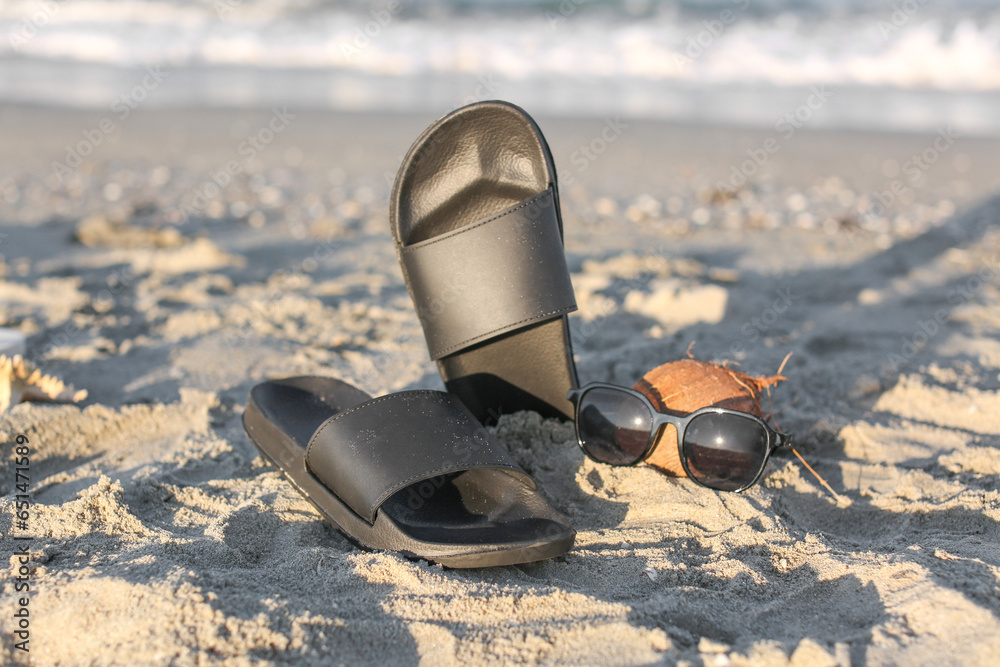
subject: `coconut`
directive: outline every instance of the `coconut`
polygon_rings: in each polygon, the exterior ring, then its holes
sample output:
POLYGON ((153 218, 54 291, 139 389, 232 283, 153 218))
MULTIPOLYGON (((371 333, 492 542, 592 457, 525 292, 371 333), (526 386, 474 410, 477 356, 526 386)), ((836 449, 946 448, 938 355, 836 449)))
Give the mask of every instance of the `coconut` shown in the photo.
MULTIPOLYGON (((664 364, 646 373, 633 388, 649 398, 658 411, 683 417, 703 407, 716 406, 746 412, 760 417, 764 415, 759 399, 761 392, 770 386, 785 379, 782 375, 753 377, 725 365, 691 359, 684 359, 664 364)), ((647 463, 672 476, 686 476, 679 457, 676 428, 668 424, 660 434, 647 463)))

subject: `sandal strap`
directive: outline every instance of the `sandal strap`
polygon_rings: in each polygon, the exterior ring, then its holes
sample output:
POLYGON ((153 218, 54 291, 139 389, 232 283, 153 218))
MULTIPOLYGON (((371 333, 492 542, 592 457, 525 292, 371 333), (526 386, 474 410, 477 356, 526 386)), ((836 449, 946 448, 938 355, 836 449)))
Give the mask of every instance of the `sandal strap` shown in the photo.
POLYGON ((372 524, 378 509, 392 494, 413 484, 445 474, 480 468, 504 468, 533 488, 535 484, 454 395, 437 391, 405 391, 376 398, 334 415, 320 426, 312 437, 307 448, 305 460, 310 472, 356 513, 372 524))
POLYGON ((577 309, 565 256, 552 187, 492 217, 418 243, 398 248, 401 261, 432 360, 439 359, 496 336, 563 315, 577 309))

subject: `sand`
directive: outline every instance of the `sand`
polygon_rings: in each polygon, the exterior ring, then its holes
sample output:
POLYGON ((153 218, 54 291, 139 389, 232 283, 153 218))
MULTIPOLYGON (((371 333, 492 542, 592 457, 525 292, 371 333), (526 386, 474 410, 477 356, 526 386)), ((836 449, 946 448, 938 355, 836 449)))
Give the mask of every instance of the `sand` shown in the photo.
POLYGON ((6 473, 0 481, 0 545, 10 558, 0 601, 3 662, 27 662, 14 645, 19 546, 30 547, 30 661, 36 665, 356 664, 709 665, 984 664, 1000 651, 1000 182, 1000 141, 961 138, 913 182, 904 169, 910 156, 932 146, 935 137, 799 131, 735 193, 717 188, 771 132, 633 122, 588 161, 582 150, 600 136, 606 121, 541 119, 562 173, 568 256, 581 309, 570 320, 581 378, 632 385, 646 370, 691 351, 699 359, 737 361, 745 373, 773 373, 787 353, 794 352, 766 408, 841 498, 839 502, 789 453, 775 457, 762 484, 744 494, 717 493, 644 467, 615 469, 584 459, 568 426, 527 412, 504 417, 494 432, 580 532, 572 552, 549 562, 483 570, 448 570, 386 552, 361 552, 341 537, 253 450, 239 422, 249 387, 262 379, 307 373, 333 375, 375 394, 410 388, 441 388, 394 258, 387 220, 387 188, 405 148, 431 119, 423 116, 355 116, 300 112, 252 161, 238 151, 243 138, 268 122, 272 112, 150 111, 135 114, 60 183, 51 166, 101 120, 101 114, 9 107, 0 111, 10 142, 0 163, 0 217, 3 222, 0 324, 27 335, 27 358, 90 394, 80 405, 19 404, 0 417, 6 473), (30 514, 26 533, 15 522, 14 437, 30 440, 30 514), (857 214, 898 181, 906 191, 878 217, 857 214), (191 202, 231 160, 240 168, 218 195, 191 202))

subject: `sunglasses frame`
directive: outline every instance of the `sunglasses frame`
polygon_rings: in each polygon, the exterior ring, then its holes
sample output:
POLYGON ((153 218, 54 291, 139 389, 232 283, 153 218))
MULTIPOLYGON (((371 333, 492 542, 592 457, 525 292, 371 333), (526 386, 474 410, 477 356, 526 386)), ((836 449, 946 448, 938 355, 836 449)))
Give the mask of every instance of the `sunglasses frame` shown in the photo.
POLYGON ((683 439, 688 426, 696 417, 706 414, 730 414, 757 422, 764 430, 768 438, 767 449, 760 466, 753 479, 747 484, 731 491, 736 493, 740 493, 755 485, 763 474, 769 460, 774 451, 791 443, 791 436, 775 430, 759 417, 750 413, 714 406, 701 408, 683 417, 667 414, 657 410, 649 398, 639 391, 630 388, 605 383, 593 382, 582 387, 570 389, 567 398, 574 404, 574 424, 578 446, 588 458, 602 464, 623 467, 633 466, 647 459, 653 452, 665 426, 669 424, 674 426, 677 434, 678 457, 688 478, 700 486, 719 491, 724 489, 718 489, 702 482, 692 475, 683 448, 683 439), (652 420, 649 439, 641 456, 630 464, 615 464, 601 461, 591 455, 584 446, 577 417, 581 401, 588 391, 599 388, 614 390, 634 396, 646 405, 650 412, 652 420))

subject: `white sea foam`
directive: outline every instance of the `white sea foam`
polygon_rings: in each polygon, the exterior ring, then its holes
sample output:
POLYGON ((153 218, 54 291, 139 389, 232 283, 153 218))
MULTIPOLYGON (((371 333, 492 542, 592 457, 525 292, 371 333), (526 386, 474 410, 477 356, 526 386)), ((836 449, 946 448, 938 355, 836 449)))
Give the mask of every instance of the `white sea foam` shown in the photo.
MULTIPOLYGON (((412 79, 489 74, 524 89, 596 84, 626 91, 639 112, 656 116, 681 91, 709 91, 730 87, 801 88, 816 84, 911 91, 985 93, 990 101, 1000 89, 1000 5, 966 0, 943 9, 918 0, 904 0, 880 9, 823 0, 779 0, 753 4, 739 0, 596 3, 591 0, 566 0, 544 4, 521 2, 516 18, 496 11, 497 2, 482 0, 442 5, 410 0, 394 15, 384 5, 323 0, 167 0, 80 0, 7 0, 0 7, 0 67, 20 63, 64 62, 132 69, 155 63, 167 68, 224 67, 325 72, 332 76, 412 79)), ((0 81, 0 95, 11 93, 0 81)))
POLYGON ((956 24, 921 7, 896 25, 891 11, 809 20, 787 14, 755 19, 739 9, 741 4, 698 19, 666 13, 639 21, 608 12, 563 16, 549 9, 521 15, 516 20, 463 14, 441 18, 408 18, 405 13, 380 26, 370 14, 308 2, 309 11, 294 12, 290 3, 217 0, 217 3, 13 1, 0 4, 0 57, 70 59, 118 66, 204 63, 261 67, 340 68, 360 73, 406 75, 427 72, 491 71, 510 79, 551 76, 620 77, 625 79, 678 80, 704 83, 861 84, 938 90, 1000 90, 1000 9, 976 22, 971 16, 956 24), (731 11, 731 23, 725 23, 721 11, 731 11))

